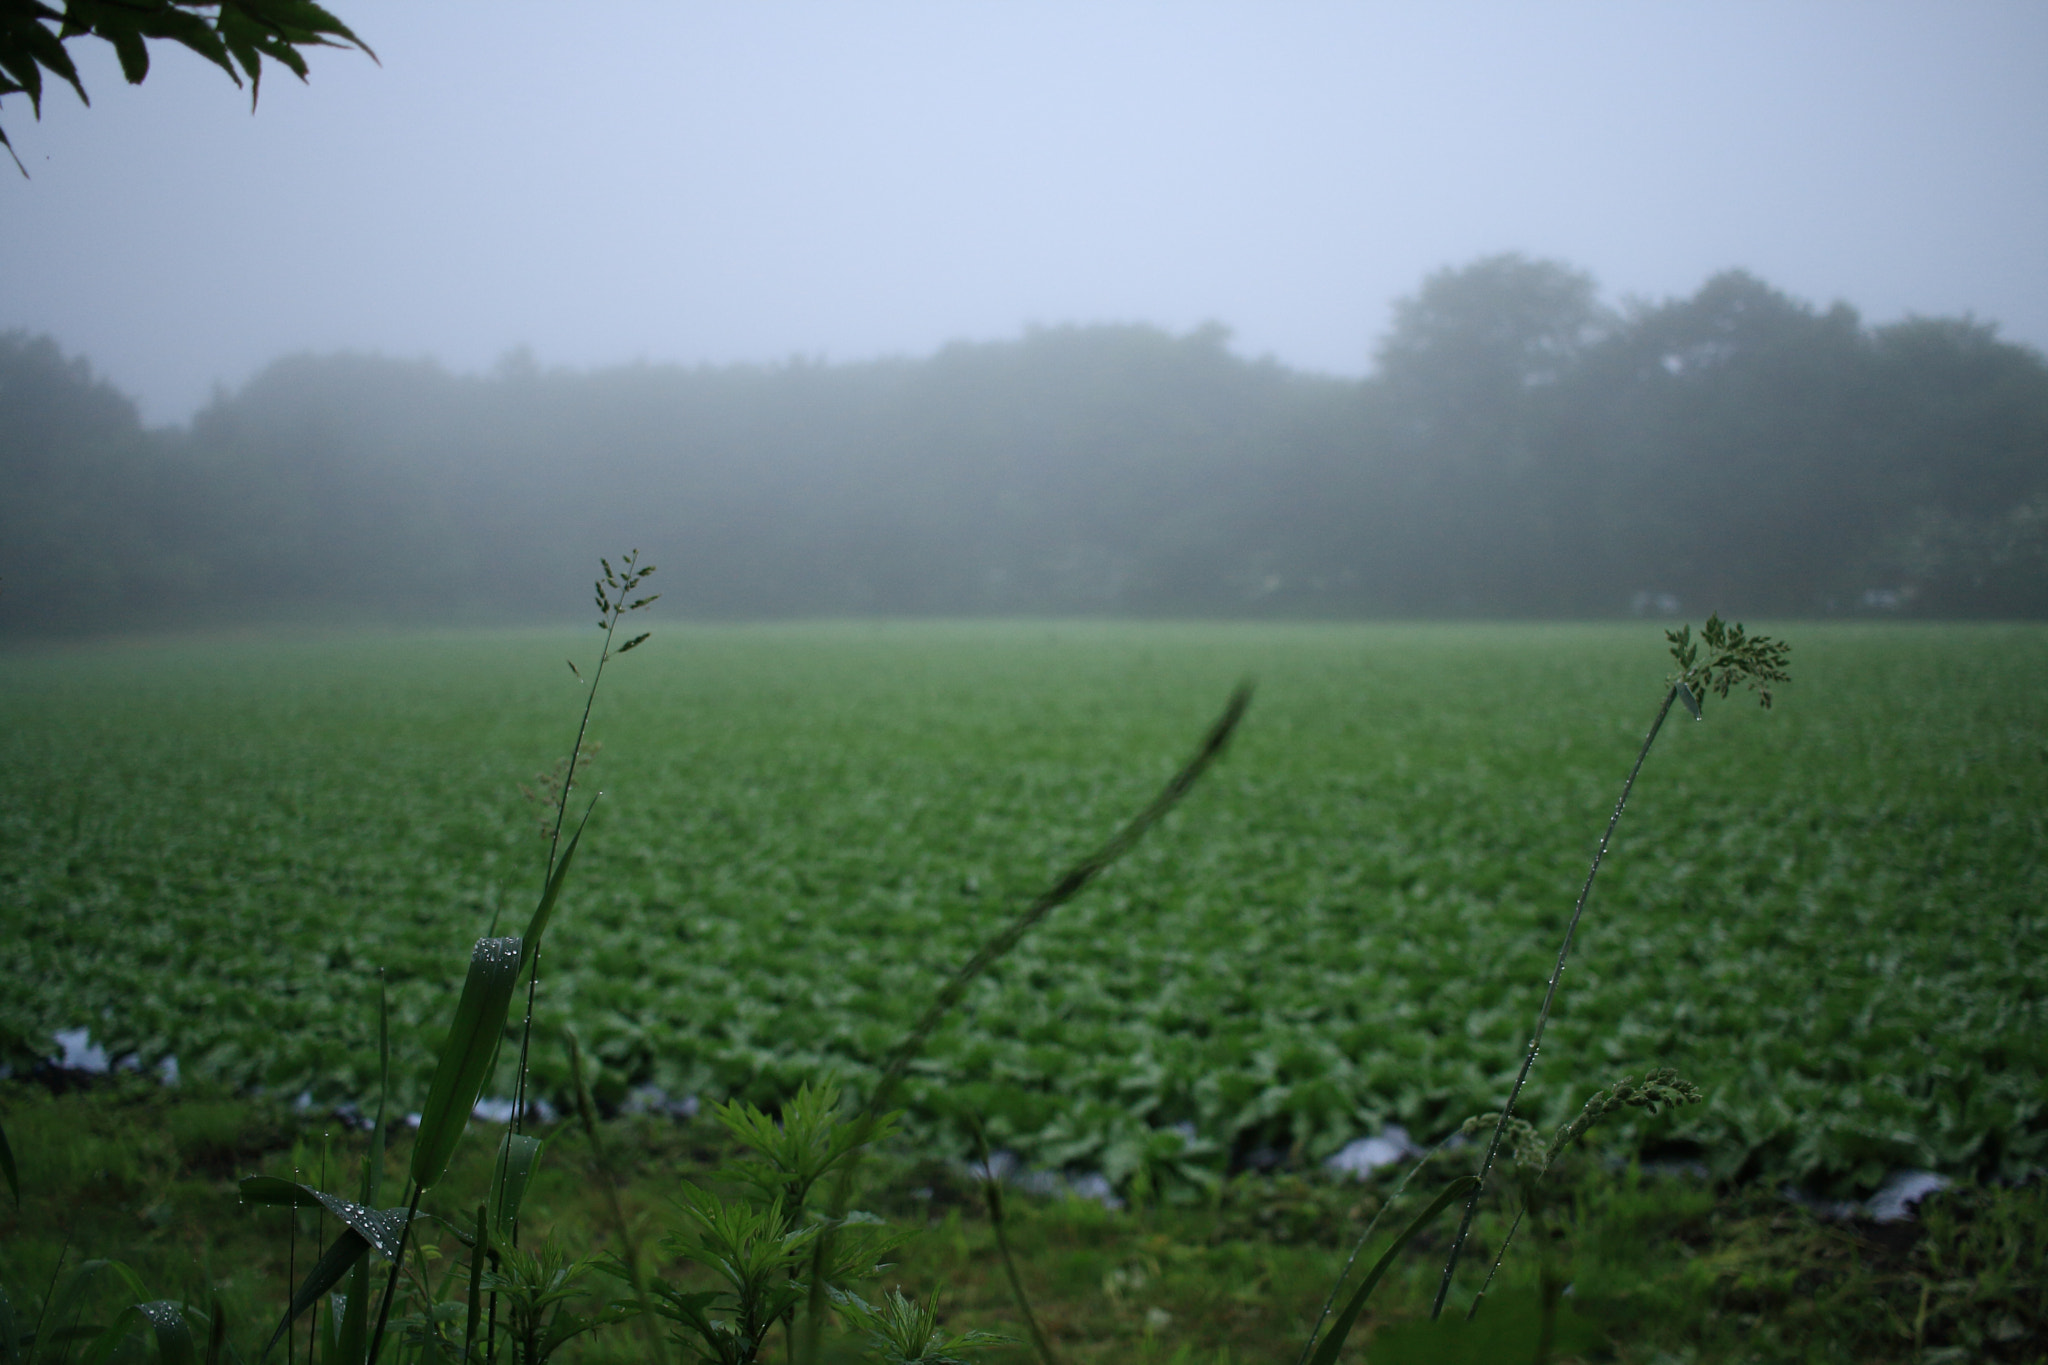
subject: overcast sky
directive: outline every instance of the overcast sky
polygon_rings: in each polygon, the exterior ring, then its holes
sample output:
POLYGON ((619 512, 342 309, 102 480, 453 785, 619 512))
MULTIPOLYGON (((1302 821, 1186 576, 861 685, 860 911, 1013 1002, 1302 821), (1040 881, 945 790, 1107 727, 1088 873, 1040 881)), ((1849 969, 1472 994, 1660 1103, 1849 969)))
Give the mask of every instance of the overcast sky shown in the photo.
POLYGON ((306 86, 275 71, 255 113, 215 67, 162 47, 145 86, 126 87, 103 44, 74 42, 93 107, 56 88, 37 123, 20 95, 0 103, 0 118, 33 178, 0 174, 0 328, 49 332, 168 422, 285 352, 358 348, 481 370, 523 344, 545 365, 869 358, 1066 322, 1226 323, 1242 351, 1329 373, 1364 374, 1392 302, 1434 269, 1510 249, 1585 267, 1613 297, 1687 295, 1714 271, 1739 265, 1812 302, 1851 301, 1871 320, 1969 312, 2048 348, 2048 3, 1522 4, 594 3, 329 0, 382 59, 323 51, 306 86))

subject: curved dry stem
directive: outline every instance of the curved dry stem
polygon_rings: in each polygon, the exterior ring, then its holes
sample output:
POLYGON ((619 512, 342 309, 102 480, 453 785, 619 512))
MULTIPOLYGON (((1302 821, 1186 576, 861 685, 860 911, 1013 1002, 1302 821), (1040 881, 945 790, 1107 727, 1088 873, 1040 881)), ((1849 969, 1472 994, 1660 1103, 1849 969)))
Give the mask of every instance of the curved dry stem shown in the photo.
MULTIPOLYGON (((1055 909, 1075 897, 1102 872, 1123 857, 1147 831, 1179 803, 1220 756, 1251 703, 1253 688, 1248 680, 1238 685, 1197 749, 1154 798, 1105 843, 1072 866, 952 975, 914 1026, 891 1053, 881 1075, 857 1115, 861 1145, 883 1113, 907 1069, 943 1018, 958 1004, 974 980, 1015 946, 1025 934, 1055 909)), ((817 1359, 819 1325, 826 1306, 823 1278, 818 1272, 830 1254, 830 1228, 815 1243, 805 1333, 795 1357, 809 1362, 817 1359)), ((843 1216, 860 1155, 858 1144, 852 1157, 840 1167, 831 1198, 830 1217, 843 1216)))

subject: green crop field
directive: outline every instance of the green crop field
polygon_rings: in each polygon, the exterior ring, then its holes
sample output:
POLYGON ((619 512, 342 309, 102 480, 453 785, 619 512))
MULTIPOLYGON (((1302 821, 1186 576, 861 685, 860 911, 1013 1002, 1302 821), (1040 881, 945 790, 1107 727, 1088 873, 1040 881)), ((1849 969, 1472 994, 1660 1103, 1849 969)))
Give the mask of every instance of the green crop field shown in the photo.
MULTIPOLYGON (((605 791, 546 946, 537 1070, 545 1094, 567 1087, 560 1027, 573 1022, 615 1099, 630 1085, 767 1102, 828 1071, 858 1089, 950 971, 1033 894, 1152 796, 1245 675, 1259 692, 1230 754, 1160 829, 982 979, 932 1041, 906 1092, 914 1136, 963 1151, 969 1115, 1036 1165, 1161 1174, 1269 1146, 1317 1157, 1389 1121, 1431 1139, 1504 1094, 1592 848, 1658 700, 1668 664, 1659 628, 1006 624, 665 627, 607 674, 584 791, 605 791)), ((1557 1120, 1618 1074, 1669 1064, 1704 1087, 1705 1105, 1604 1130, 1610 1143, 1845 1192, 1899 1165, 2008 1176, 2048 1162, 2048 631, 2037 627, 1791 626, 1793 682, 1770 713, 1734 699, 1668 725, 1647 765, 1588 913, 1532 1087, 1533 1115, 1557 1120)), ((567 752, 595 631, 137 642, 0 654, 0 1027, 42 1052, 56 1030, 85 1026, 112 1053, 245 1087, 339 1103, 371 1090, 377 970, 387 972, 400 1039, 438 1037, 473 941, 501 912, 516 933, 537 894, 545 848, 518 788, 567 752)), ((399 1056, 408 1107, 418 1108, 433 1055, 424 1042, 399 1056)))

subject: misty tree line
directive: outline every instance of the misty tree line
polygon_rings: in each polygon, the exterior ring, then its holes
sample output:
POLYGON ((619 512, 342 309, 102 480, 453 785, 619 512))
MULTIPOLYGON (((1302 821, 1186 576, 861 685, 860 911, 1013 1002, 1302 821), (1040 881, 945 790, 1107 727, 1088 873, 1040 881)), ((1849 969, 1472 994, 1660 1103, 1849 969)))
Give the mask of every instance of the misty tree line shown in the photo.
POLYGON ((662 567, 667 608, 699 617, 1015 613, 1255 616, 1609 616, 1641 611, 2043 617, 2048 602, 2048 363, 1975 320, 1921 319, 1870 329, 1846 305, 1817 310, 1739 271, 1715 277, 1690 298, 1609 310, 1582 272, 1505 255, 1436 274, 1400 306, 1367 381, 1315 377, 1232 354, 1222 328, 1061 327, 998 343, 951 345, 929 358, 850 364, 544 371, 515 355, 487 377, 454 376, 429 363, 346 355, 281 360, 180 428, 146 429, 128 400, 45 338, 0 335, 0 631, 22 634, 277 620, 520 621, 573 615, 594 554, 637 543, 662 567))

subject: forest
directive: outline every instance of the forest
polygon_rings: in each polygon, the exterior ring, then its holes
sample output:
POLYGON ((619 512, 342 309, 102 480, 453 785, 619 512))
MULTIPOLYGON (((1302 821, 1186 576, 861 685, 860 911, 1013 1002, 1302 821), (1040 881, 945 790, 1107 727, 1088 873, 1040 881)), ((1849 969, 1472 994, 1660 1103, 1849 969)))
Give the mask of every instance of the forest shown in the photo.
POLYGON ((1006 341, 952 344, 925 358, 698 367, 640 364, 588 371, 548 369, 516 350, 487 375, 455 375, 432 362, 343 353, 282 358, 178 427, 147 427, 133 402, 46 336, 0 335, 0 635, 27 637, 271 622, 493 623, 565 619, 596 551, 636 543, 664 566, 667 609, 697 619, 923 616, 1574 619, 1707 611, 1798 617, 2042 618, 2048 608, 2048 361, 1977 318, 1917 318, 1871 327, 1848 304, 1814 307, 1739 269, 1712 277, 1690 298, 1608 305, 1585 271, 1509 253, 1436 272, 1398 305, 1365 380, 1313 375, 1238 354, 1218 324, 1179 334, 1137 324, 1040 328, 1006 341))

